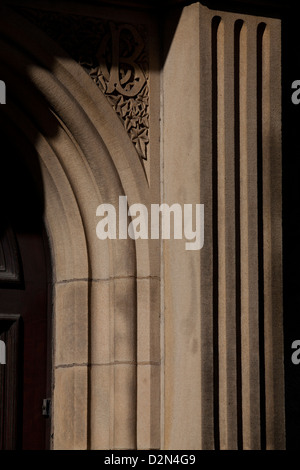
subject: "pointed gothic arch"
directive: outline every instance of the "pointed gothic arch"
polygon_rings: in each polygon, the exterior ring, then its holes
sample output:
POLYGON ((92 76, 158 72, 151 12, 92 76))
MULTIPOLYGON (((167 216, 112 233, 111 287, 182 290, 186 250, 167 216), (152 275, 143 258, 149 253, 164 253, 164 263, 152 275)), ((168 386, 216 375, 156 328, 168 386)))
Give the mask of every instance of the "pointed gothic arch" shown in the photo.
POLYGON ((120 121, 102 94, 79 65, 73 61, 50 39, 39 30, 11 11, 7 11, 7 21, 1 24, 1 41, 6 47, 0 47, 0 58, 5 67, 3 79, 10 83, 7 104, 3 110, 8 134, 18 141, 26 140, 39 156, 44 192, 44 217, 49 237, 52 256, 54 330, 53 335, 53 449, 82 449, 156 447, 159 422, 153 423, 149 417, 159 409, 159 342, 153 349, 153 337, 159 337, 158 324, 159 310, 155 309, 159 304, 159 272, 150 262, 150 242, 146 240, 98 240, 96 236, 96 207, 103 202, 117 205, 119 195, 127 195, 129 204, 139 202, 149 205, 149 188, 141 162, 120 121), (149 437, 141 434, 145 422, 151 423, 149 437), (141 315, 145 321, 141 333, 139 319, 141 315))

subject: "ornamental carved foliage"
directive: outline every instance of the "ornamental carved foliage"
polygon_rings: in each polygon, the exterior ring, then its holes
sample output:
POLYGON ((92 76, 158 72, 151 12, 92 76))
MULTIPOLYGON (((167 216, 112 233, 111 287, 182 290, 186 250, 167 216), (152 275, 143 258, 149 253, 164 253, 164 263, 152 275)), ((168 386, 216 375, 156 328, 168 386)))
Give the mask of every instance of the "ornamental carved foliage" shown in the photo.
POLYGON ((104 94, 122 122, 141 159, 147 160, 149 151, 149 81, 147 40, 145 27, 124 23, 118 23, 97 18, 86 17, 22 8, 21 13, 28 19, 33 22, 60 45, 69 55, 81 65, 104 94))
MULTIPOLYGON (((101 43, 97 53, 98 65, 90 68, 88 73, 91 77, 101 89, 107 97, 110 103, 122 120, 125 128, 134 144, 140 157, 147 160, 147 154, 149 139, 149 97, 148 78, 146 70, 147 60, 144 43, 141 36, 135 28, 129 24, 117 25, 109 22, 110 32, 106 34, 101 43)), ((81 64, 86 67, 89 64, 81 64)))

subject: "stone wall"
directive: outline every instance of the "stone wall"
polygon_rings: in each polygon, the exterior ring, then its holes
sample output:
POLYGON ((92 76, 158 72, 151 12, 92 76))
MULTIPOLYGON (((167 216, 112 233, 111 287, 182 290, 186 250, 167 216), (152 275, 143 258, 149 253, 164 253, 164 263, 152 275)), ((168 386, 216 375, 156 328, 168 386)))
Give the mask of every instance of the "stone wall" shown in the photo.
POLYGON ((279 19, 219 11, 197 3, 159 11, 135 5, 128 9, 74 2, 36 2, 8 1, 1 24, 1 63, 5 64, 1 78, 11 86, 5 111, 12 139, 22 135, 38 153, 43 176, 46 224, 52 252, 53 286, 53 359, 52 448, 56 449, 260 449, 280 449, 285 447, 281 254, 281 24, 279 19), (98 240, 96 236, 96 207, 103 202, 117 206, 120 195, 127 195, 129 205, 142 202, 150 211, 151 204, 205 204, 205 240, 202 250, 186 251, 185 240, 98 240))

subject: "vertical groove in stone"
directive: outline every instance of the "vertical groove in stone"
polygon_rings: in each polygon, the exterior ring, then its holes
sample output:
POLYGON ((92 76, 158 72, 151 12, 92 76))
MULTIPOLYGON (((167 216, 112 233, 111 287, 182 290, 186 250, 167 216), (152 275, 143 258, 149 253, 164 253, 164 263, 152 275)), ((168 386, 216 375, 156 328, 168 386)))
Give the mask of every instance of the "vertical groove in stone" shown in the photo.
POLYGON ((218 81, 218 130, 217 134, 218 140, 218 224, 219 298, 219 368, 220 418, 220 449, 237 449, 237 406, 236 399, 237 395, 236 372, 236 278, 235 267, 236 259, 235 240, 236 236, 235 225, 235 195, 234 140, 234 125, 232 125, 232 117, 234 112, 234 32, 233 21, 220 22, 217 35, 218 43, 217 55, 218 81))
POLYGON ((260 410, 261 432, 261 449, 266 449, 266 416, 265 377, 265 348, 264 325, 264 245, 263 241, 264 237, 263 210, 263 163, 262 134, 263 133, 262 118, 263 107, 262 96, 263 79, 262 74, 262 41, 263 35, 266 25, 262 23, 258 25, 256 37, 257 41, 256 51, 257 57, 257 171, 258 211, 258 268, 259 308, 259 335, 260 367, 260 410))
MULTIPOLYGON (((116 381, 115 367, 112 367, 109 374, 109 384, 111 392, 109 398, 110 402, 109 425, 109 441, 112 449, 116 448, 115 427, 115 379, 116 381)), ((115 359, 115 315, 109 315, 109 353, 110 361, 113 363, 115 359)), ((113 298, 115 297, 114 287, 115 288, 114 282, 110 284, 109 296, 113 298)))
POLYGON ((241 204, 240 199, 240 142, 241 138, 240 119, 240 95, 241 91, 240 82, 240 56, 242 43, 240 44, 245 28, 244 24, 242 20, 237 20, 234 25, 234 133, 235 147, 234 151, 235 169, 235 225, 236 235, 235 239, 236 255, 236 344, 236 361, 237 393, 236 397, 237 403, 237 437, 238 449, 243 449, 243 438, 242 429, 243 425, 242 404, 242 378, 241 345, 241 252, 241 231, 240 208, 241 204))
POLYGON ((282 221, 281 204, 282 193, 281 188, 281 97, 280 93, 281 87, 280 26, 275 29, 267 25, 262 36, 262 178, 263 200, 263 248, 264 258, 263 262, 264 284, 264 316, 265 372, 266 418, 266 449, 281 449, 285 447, 285 428, 284 405, 283 338, 282 273, 282 230, 281 225, 282 221))
POLYGON ((219 333, 218 320, 218 299, 219 295, 218 282, 218 170, 218 125, 217 121, 218 111, 218 101, 217 97, 218 91, 218 45, 217 41, 218 29, 221 19, 220 17, 214 17, 212 21, 211 47, 212 53, 212 188, 213 196, 212 207, 213 229, 213 359, 213 367, 214 371, 213 375, 214 389, 214 441, 216 450, 220 449, 219 407, 219 365, 218 342, 219 333))
POLYGON ((218 321, 217 316, 217 302, 214 301, 216 293, 214 293, 216 276, 215 266, 217 261, 214 247, 217 235, 215 212, 216 199, 212 189, 215 187, 214 172, 216 149, 216 116, 215 112, 216 102, 216 37, 220 17, 212 18, 210 11, 204 10, 199 16, 200 54, 200 142, 200 200, 205 202, 205 249, 200 250, 200 302, 201 366, 201 450, 219 448, 218 439, 218 426, 219 418, 218 408, 219 404, 218 397, 218 355, 218 337, 215 330, 218 321))

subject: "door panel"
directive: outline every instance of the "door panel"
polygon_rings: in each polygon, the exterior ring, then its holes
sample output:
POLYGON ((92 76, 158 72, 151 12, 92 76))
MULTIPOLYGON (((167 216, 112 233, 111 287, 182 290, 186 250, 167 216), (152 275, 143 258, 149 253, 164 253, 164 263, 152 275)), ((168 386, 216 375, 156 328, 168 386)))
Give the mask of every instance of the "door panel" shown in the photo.
POLYGON ((49 280, 48 249, 43 222, 42 204, 40 198, 40 194, 36 189, 36 179, 40 177, 38 170, 33 176, 23 158, 15 152, 9 159, 0 161, 1 176, 5 175, 5 187, 1 196, 0 257, 0 340, 4 341, 6 348, 6 364, 0 364, 0 449, 29 449, 40 450, 49 448, 50 418, 43 416, 42 409, 43 399, 49 397, 50 391, 48 337, 50 325, 48 311, 48 290, 49 280), (13 191, 14 197, 9 196, 13 191))
POLYGON ((20 381, 22 377, 20 355, 21 357, 22 343, 21 320, 20 315, 8 315, 0 314, 0 339, 4 342, 6 349, 6 358, 5 365, 0 365, 0 391, 1 395, 0 408, 0 450, 4 449, 9 450, 19 448, 21 443, 21 426, 20 417, 22 400, 22 396, 20 392, 22 389, 20 381))

